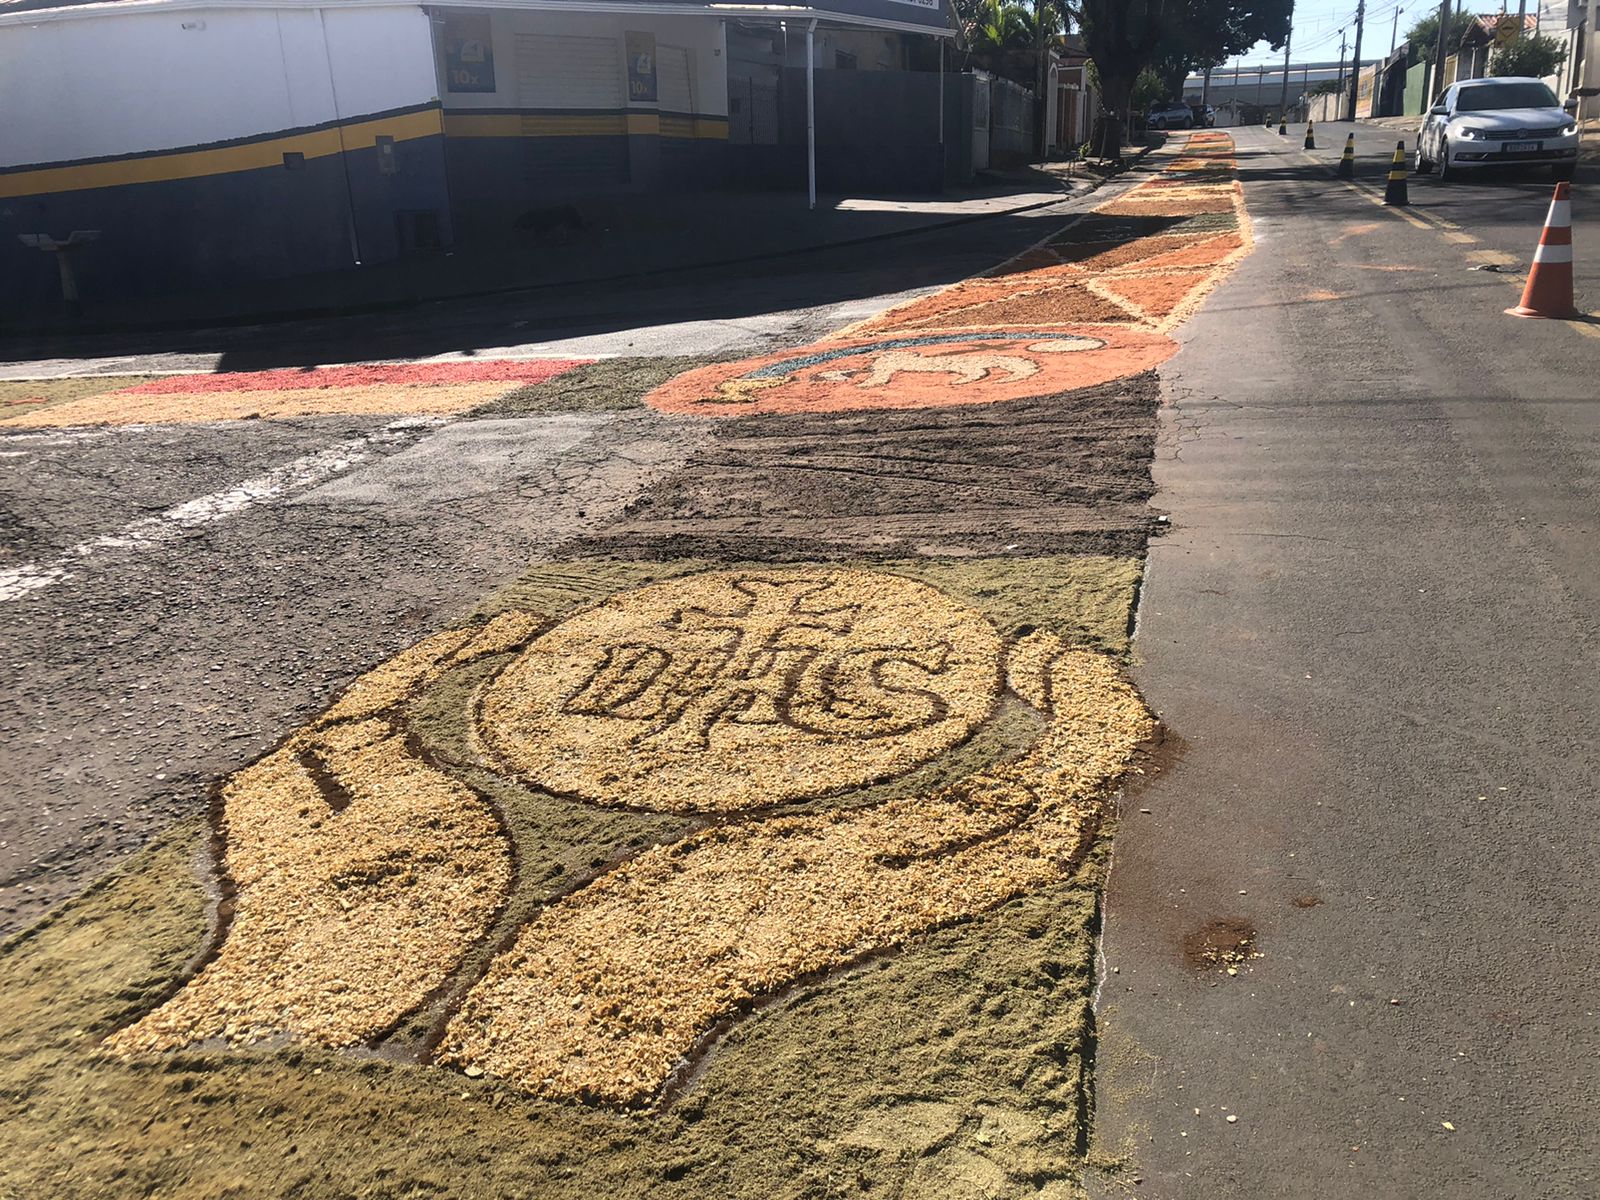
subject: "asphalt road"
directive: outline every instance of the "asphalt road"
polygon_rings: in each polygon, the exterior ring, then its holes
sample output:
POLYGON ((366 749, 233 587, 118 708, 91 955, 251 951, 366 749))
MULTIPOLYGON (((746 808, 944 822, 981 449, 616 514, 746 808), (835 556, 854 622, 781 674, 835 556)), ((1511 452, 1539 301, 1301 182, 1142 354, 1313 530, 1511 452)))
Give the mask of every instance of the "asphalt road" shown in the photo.
MULTIPOLYGON (((544 550, 607 518, 696 449, 705 423, 639 411, 417 422, 355 417, 4 433, 0 490, 1 567, 68 562, 60 581, 11 597, 0 569, 0 731, 8 800, 0 809, 0 935, 26 926, 174 820, 203 809, 208 784, 267 749, 322 708, 356 675, 449 621, 544 550), (199 497, 238 496, 287 466, 295 476, 270 503, 245 505, 218 522, 192 527, 170 516, 199 497), (349 454, 349 464, 323 471, 328 454, 349 454)), ((397 358, 652 356, 747 352, 797 344, 878 312, 905 297, 989 268, 1109 193, 1045 209, 791 259, 544 295, 482 299, 365 317, 186 333, 1 343, 0 378, 232 370, 397 358)))
MULTIPOLYGON (((1411 183, 1418 210, 1407 221, 1336 181, 1273 132, 1238 130, 1241 168, 1258 247, 1180 335, 1184 348, 1162 371, 1169 398, 1155 476, 1173 531, 1153 545, 1139 619, 1137 678, 1172 735, 1165 764, 1125 806, 1106 905, 1097 1092, 1097 1142, 1127 1166, 1093 1182, 1094 1194, 1176 1197, 1592 1197, 1600 1191, 1593 956, 1600 934, 1590 883, 1597 854, 1596 648, 1600 340, 1595 327, 1511 319, 1516 280, 1472 270, 1488 251, 1529 256, 1548 200, 1549 182, 1411 183), (1233 970, 1206 958, 1249 940, 1233 970)), ((1581 303, 1600 308, 1581 188, 1575 203, 1581 303)), ((1318 158, 1333 162, 1343 131, 1323 126, 1318 158)))

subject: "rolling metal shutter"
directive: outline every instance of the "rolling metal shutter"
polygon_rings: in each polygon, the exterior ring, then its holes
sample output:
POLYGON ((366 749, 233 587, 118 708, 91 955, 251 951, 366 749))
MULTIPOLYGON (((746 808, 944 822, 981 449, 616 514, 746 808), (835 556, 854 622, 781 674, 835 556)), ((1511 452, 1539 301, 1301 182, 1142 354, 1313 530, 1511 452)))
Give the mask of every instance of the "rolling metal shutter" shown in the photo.
POLYGON ((516 35, 515 50, 518 107, 566 115, 525 115, 524 173, 535 195, 555 197, 576 196, 590 190, 628 182, 631 173, 626 133, 624 73, 619 39, 541 35, 516 35))
POLYGON ((566 36, 516 35, 517 104, 521 108, 619 110, 625 106, 620 48, 616 39, 566 36))
POLYGON ((697 111, 694 102, 692 79, 689 62, 689 52, 686 48, 658 45, 656 58, 657 62, 659 108, 662 113, 692 114, 697 111))

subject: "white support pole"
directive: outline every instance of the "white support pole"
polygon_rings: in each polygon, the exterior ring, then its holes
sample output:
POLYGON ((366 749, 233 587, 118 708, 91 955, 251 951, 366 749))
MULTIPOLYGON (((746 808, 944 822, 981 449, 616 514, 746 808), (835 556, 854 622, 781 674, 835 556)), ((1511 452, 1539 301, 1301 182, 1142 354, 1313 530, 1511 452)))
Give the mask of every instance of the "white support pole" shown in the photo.
POLYGON ((939 117, 939 143, 942 147, 945 143, 945 39, 941 37, 939 41, 939 86, 938 95, 939 117))
POLYGON ((816 206, 816 154, 814 87, 814 37, 817 21, 814 19, 808 22, 806 29, 806 89, 807 123, 808 187, 808 207, 813 211, 816 206))

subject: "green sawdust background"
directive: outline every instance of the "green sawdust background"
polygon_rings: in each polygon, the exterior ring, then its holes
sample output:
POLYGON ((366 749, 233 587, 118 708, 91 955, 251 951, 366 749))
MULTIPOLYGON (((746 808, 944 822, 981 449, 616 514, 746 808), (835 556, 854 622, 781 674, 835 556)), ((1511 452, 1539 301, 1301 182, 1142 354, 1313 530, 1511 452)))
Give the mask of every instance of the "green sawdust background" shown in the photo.
POLYGON ((0 1195, 22 1197, 397 1197, 447 1194, 553 1200, 648 1196, 670 1200, 887 1195, 923 1200, 1016 1196, 1075 1197, 1097 891, 1104 872, 1103 854, 1093 855, 1074 880, 794 993, 732 1028, 689 1091, 663 1112, 635 1114, 528 1100, 510 1089, 436 1069, 303 1049, 256 1053, 187 1053, 131 1064, 97 1054, 97 1039, 155 1003, 204 942, 206 896, 192 869, 205 832, 193 821, 173 830, 116 874, 0 950, 9 1034, 0 1050, 0 1195))
MULTIPOLYGON (((1094 939, 1106 839, 1067 882, 787 993, 729 1026, 684 1089, 662 1109, 638 1114, 531 1100, 508 1087, 408 1061, 444 1012, 449 992, 361 1056, 297 1047, 261 1052, 190 1052, 128 1063, 96 1052, 100 1038, 154 1007, 184 976, 209 941, 202 826, 195 821, 173 830, 122 870, 0 950, 0 972, 10 1030, 0 1056, 0 1197, 139 1195, 182 1197, 386 1197, 468 1193, 476 1196, 734 1198, 882 1195, 931 1200, 1018 1196, 1077 1197, 1087 1105, 1094 939)), ((502 917, 454 981, 458 991, 540 904, 646 844, 681 837, 691 822, 679 816, 596 809, 500 779, 473 765, 465 703, 498 662, 486 659, 443 676, 411 703, 407 720, 424 749, 498 802, 518 848, 518 880, 502 917)), ((929 582, 986 613, 1009 638, 1039 627, 1111 653, 1122 652, 1140 564, 1128 558, 1061 558, 874 563, 874 567, 929 582)), ((604 562, 542 564, 485 600, 472 620, 517 606, 558 618, 620 590, 709 568, 712 563, 604 562)), ((1038 714, 1011 700, 974 737, 901 780, 796 808, 863 804, 933 787, 1022 750, 1039 734, 1038 714)))
POLYGON ((472 410, 474 416, 503 417, 556 412, 596 412, 642 408, 645 395, 678 374, 728 359, 728 355, 667 357, 627 357, 599 360, 567 371, 539 383, 526 385, 472 410))
POLYGON ((26 412, 36 412, 79 398, 127 388, 163 377, 154 375, 132 376, 84 376, 60 379, 20 381, 0 381, 0 420, 26 412))

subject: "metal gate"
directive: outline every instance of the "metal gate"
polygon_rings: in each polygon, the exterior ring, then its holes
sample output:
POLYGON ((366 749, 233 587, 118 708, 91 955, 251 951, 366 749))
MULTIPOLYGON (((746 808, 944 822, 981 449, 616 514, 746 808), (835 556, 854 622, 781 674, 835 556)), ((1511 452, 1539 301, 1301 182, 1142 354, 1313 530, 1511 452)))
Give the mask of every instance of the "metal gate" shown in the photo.
POLYGON ((972 134, 972 170, 986 170, 990 164, 991 79, 984 73, 974 71, 972 134))

